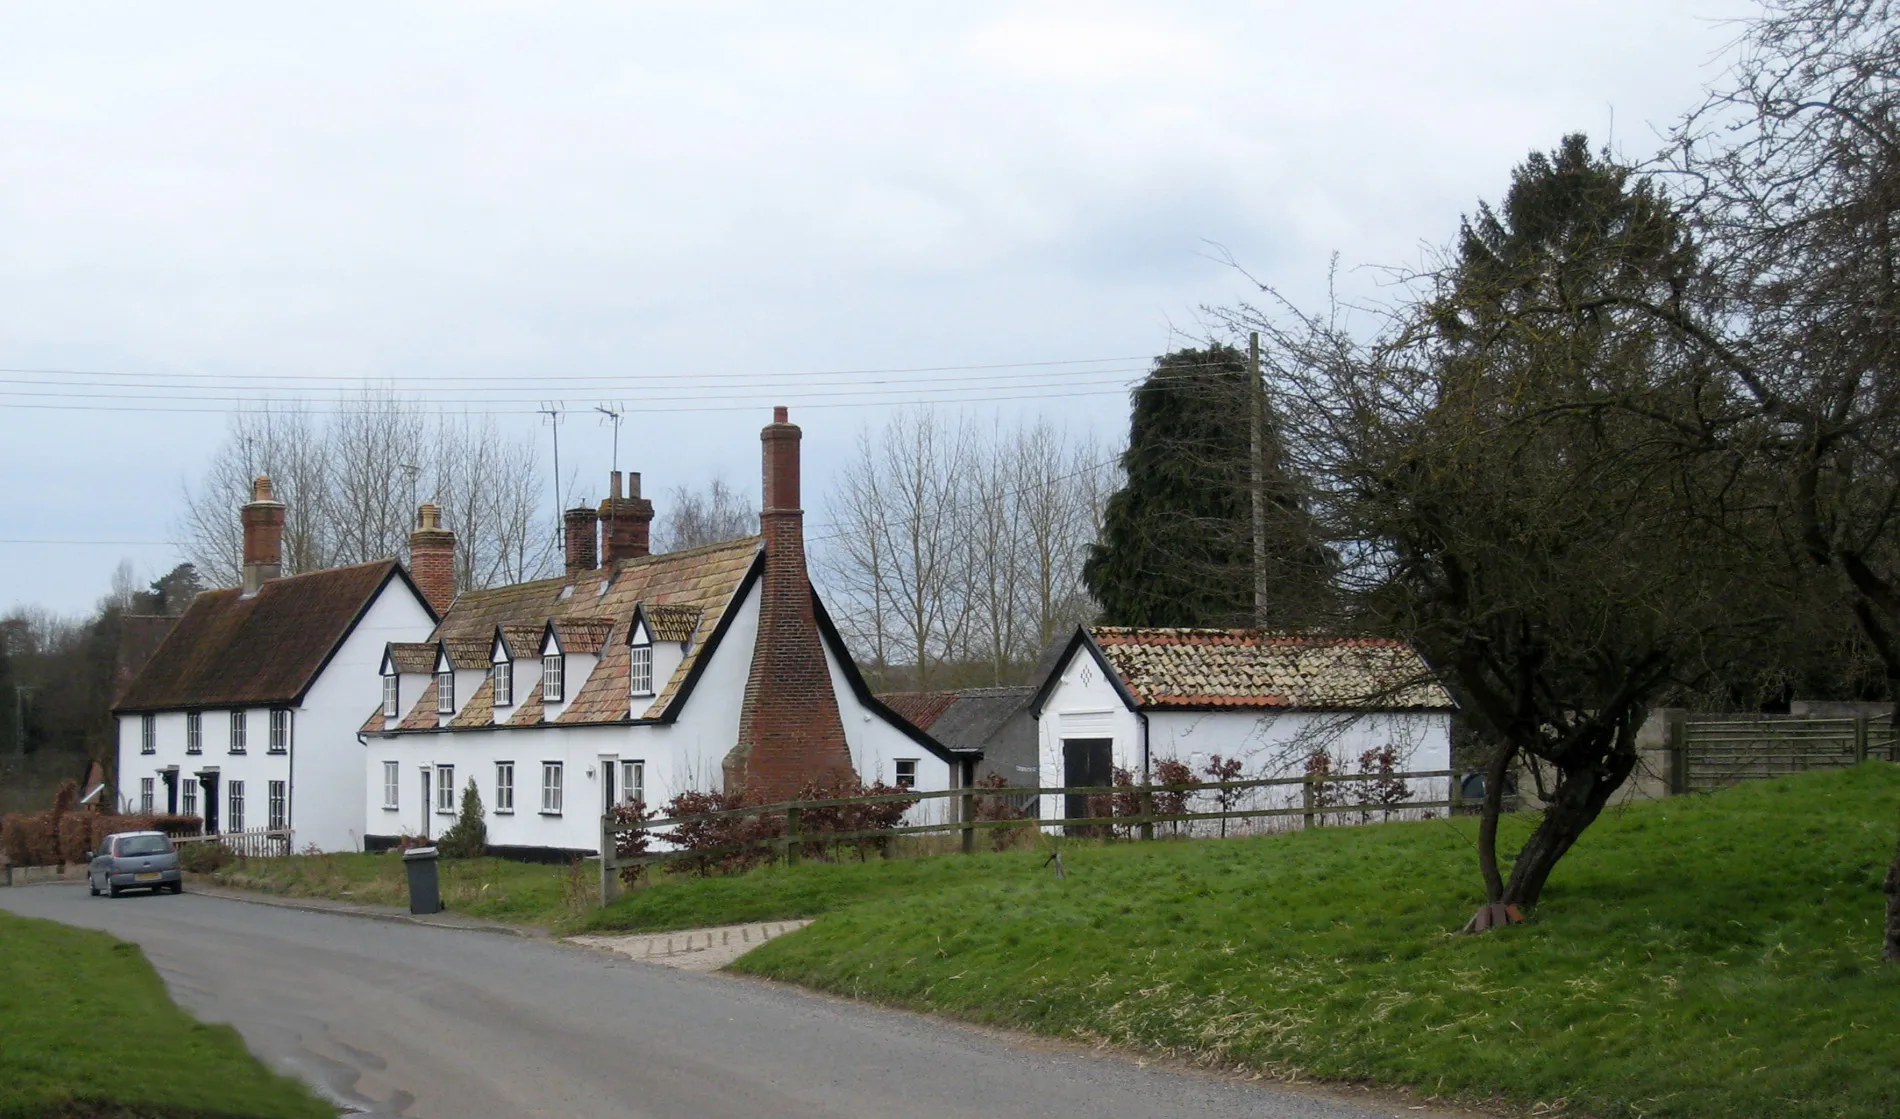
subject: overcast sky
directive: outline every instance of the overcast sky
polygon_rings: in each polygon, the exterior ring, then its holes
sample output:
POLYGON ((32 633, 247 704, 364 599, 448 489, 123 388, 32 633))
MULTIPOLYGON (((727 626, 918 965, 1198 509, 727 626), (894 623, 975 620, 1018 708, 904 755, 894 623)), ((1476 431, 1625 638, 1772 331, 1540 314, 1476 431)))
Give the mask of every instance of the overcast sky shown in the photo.
MULTIPOLYGON (((821 519, 826 484, 857 431, 928 388, 985 418, 1047 415, 1111 444, 1126 431, 1125 386, 1149 357, 1206 335, 1202 308, 1247 297, 1247 281, 1215 258, 1224 249, 1255 275, 1309 298, 1323 291, 1327 266, 1414 262, 1482 198, 1498 197, 1515 162, 1576 129, 1637 158, 1718 72, 1736 2, 1049 3, 315 4, 84 3, 0 3, 0 490, 0 602, 86 610, 125 556, 147 577, 171 566, 180 494, 222 438, 232 398, 259 403, 288 385, 394 383, 455 408, 501 411, 508 430, 545 436, 534 402, 625 403, 621 464, 644 472, 649 496, 714 476, 756 489, 759 427, 780 402, 806 430, 808 510, 821 519), (814 372, 1005 365, 1005 370, 819 377, 814 372)), ((590 480, 608 470, 609 430, 579 413, 563 427, 562 462, 590 480)))

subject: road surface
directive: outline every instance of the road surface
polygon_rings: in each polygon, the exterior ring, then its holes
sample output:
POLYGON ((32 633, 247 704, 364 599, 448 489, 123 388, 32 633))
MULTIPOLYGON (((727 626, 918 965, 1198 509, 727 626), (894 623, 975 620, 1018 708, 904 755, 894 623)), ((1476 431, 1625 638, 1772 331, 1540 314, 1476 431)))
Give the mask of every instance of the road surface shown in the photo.
POLYGON ((687 973, 562 945, 474 931, 447 930, 195 896, 93 898, 76 886, 0 888, 0 908, 101 930, 140 944, 179 1002, 205 1019, 232 1023, 261 1058, 305 1078, 348 1109, 372 1114, 467 1119, 634 1117, 638 1119, 1009 1119, 1147 1119, 1162 1116, 1352 1119, 1433 1114, 1386 1099, 1337 1097, 1140 1066, 1131 1061, 723 976, 687 973))

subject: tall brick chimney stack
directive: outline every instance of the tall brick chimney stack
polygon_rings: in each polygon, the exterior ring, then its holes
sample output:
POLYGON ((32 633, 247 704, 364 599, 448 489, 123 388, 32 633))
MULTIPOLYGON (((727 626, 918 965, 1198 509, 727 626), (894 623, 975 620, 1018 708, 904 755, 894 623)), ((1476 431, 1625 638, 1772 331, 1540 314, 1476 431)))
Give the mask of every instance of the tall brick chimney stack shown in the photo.
POLYGON ((282 573, 282 539, 286 516, 286 505, 275 500, 271 482, 267 475, 260 474, 254 479, 252 501, 241 508, 241 521, 243 529, 243 596, 255 595, 265 582, 278 578, 282 573))
POLYGON ((761 434, 763 467, 761 522, 765 555, 757 636, 741 713, 738 741, 723 763, 726 791, 744 790, 753 802, 792 799, 809 783, 855 775, 814 610, 804 551, 800 499, 800 429, 789 422, 787 408, 780 406, 761 434))
POLYGON ((439 617, 446 613, 455 598, 455 533, 442 527, 440 508, 431 502, 418 506, 415 528, 410 535, 410 572, 425 599, 439 617))
POLYGON ((611 474, 610 497, 602 502, 599 508, 599 516, 604 542, 604 561, 609 567, 618 560, 649 555, 650 526, 654 516, 654 505, 640 496, 640 473, 631 471, 627 475, 627 495, 622 497, 622 473, 614 470, 611 474))
POLYGON ((564 512, 565 544, 565 569, 569 578, 598 568, 598 512, 589 506, 578 506, 564 512))

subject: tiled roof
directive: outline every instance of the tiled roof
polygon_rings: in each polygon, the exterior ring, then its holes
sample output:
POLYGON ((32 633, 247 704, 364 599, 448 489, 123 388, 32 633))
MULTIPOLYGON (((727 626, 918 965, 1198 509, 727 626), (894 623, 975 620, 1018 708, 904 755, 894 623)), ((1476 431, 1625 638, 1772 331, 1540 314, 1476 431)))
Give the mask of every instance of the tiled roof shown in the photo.
POLYGON ((453 728, 460 728, 492 725, 493 719, 494 682, 491 677, 484 680, 463 705, 461 709, 447 725, 453 728))
POLYGON ((432 677, 408 713, 398 725, 398 730, 435 730, 439 723, 439 716, 437 710, 438 680, 432 677))
POLYGON ((531 622, 503 623, 500 628, 505 644, 511 658, 518 660, 536 658, 539 654, 540 643, 544 630, 544 625, 531 622))
POLYGON ((443 641, 453 668, 469 670, 490 668, 492 646, 486 638, 448 638, 443 641))
POLYGON ((653 640, 683 642, 691 640, 700 622, 701 610, 698 606, 683 604, 655 604, 645 608, 644 615, 649 631, 649 635, 653 640))
POLYGON ((197 596, 120 696, 118 708, 127 710, 295 703, 349 632, 357 618, 398 567, 393 559, 270 580, 248 599, 236 588, 207 591, 197 596))
POLYGON ((553 619, 553 626, 563 652, 593 655, 598 655, 614 622, 613 617, 566 617, 553 619))
POLYGON ((398 673, 429 674, 434 672, 438 648, 436 642, 392 642, 388 647, 391 659, 398 673))
POLYGON ((506 721, 507 726, 524 726, 542 723, 544 716, 544 706, 541 685, 537 682, 526 697, 518 703, 514 712, 506 721))
POLYGON ((959 693, 952 691, 938 692, 898 692, 878 694, 877 698, 893 711, 919 729, 930 730, 933 724, 957 699, 959 693))
POLYGON ((368 734, 381 733, 385 727, 385 718, 382 707, 378 705, 371 716, 360 728, 360 733, 368 734))
POLYGON ((1372 638, 1307 636, 1248 630, 1093 627, 1088 632, 1137 702, 1148 707, 1223 707, 1329 709, 1441 709, 1452 707, 1451 698, 1416 652, 1402 642, 1372 638))

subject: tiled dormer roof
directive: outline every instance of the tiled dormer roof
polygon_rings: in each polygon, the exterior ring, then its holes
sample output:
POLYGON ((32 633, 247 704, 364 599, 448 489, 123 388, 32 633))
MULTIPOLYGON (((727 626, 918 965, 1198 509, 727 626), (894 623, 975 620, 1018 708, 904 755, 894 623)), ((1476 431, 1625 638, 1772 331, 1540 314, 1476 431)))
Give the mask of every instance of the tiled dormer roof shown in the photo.
POLYGON ((1453 702, 1419 654, 1402 642, 1376 638, 1312 636, 1253 630, 1093 627, 1087 633, 1140 706, 1158 708, 1269 708, 1353 710, 1450 709, 1453 702))
POLYGON ((589 617, 566 617, 552 619, 552 625, 563 652, 598 656, 614 623, 613 617, 589 617))
POLYGON ((691 640, 700 622, 701 609, 697 606, 682 604, 655 604, 644 607, 643 614, 651 639, 657 641, 685 642, 691 640))
POLYGON ((539 647, 544 630, 544 625, 530 622, 504 623, 499 628, 510 658, 514 660, 530 659, 538 655, 539 647))
POLYGON ((485 638, 451 638, 443 640, 442 644, 448 653, 451 665, 456 669, 461 670, 488 669, 491 665, 491 645, 485 638))
POLYGON ((385 560, 270 580, 249 598, 236 588, 207 591, 197 596, 120 696, 116 710, 131 711, 192 707, 242 706, 297 703, 386 583, 402 576, 395 560, 385 560))
POLYGON ((398 673, 409 674, 427 674, 434 673, 438 648, 436 642, 391 642, 388 647, 389 656, 393 666, 398 673))

